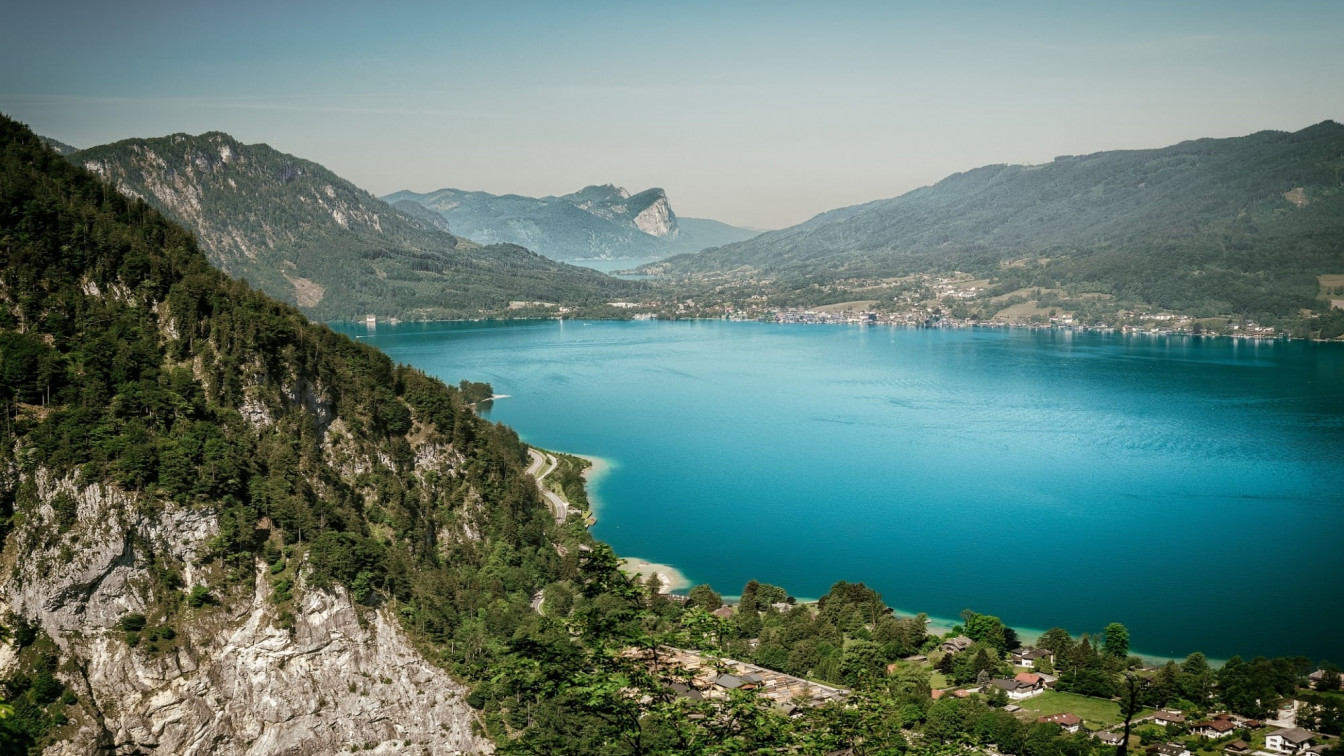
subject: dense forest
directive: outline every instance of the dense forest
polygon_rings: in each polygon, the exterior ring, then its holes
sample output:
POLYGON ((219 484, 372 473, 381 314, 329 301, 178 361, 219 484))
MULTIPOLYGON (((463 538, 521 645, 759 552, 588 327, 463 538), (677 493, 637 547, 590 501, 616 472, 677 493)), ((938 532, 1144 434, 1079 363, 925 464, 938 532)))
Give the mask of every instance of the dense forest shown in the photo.
MULTIPOLYGON (((184 565, 148 554, 146 611, 125 613, 112 628, 88 627, 147 656, 170 653, 202 609, 241 600, 260 571, 282 621, 299 608, 298 594, 342 584, 364 608, 391 612, 418 643, 424 658, 472 685, 468 700, 503 754, 834 754, 948 754, 990 746, 1010 756, 1081 756, 1114 750, 1084 735, 1067 735, 1056 724, 1027 722, 1005 711, 1002 695, 932 698, 932 675, 969 682, 1004 673, 1017 637, 995 617, 967 611, 961 628, 975 643, 936 671, 902 658, 938 646, 921 617, 895 617, 882 597, 862 584, 838 582, 815 606, 799 606, 779 587, 749 582, 734 613, 722 617, 720 595, 701 585, 681 602, 623 574, 610 547, 592 540, 577 517, 557 526, 524 470, 526 451, 512 430, 480 419, 469 404, 489 394, 484 383, 449 387, 342 336, 212 268, 190 233, 57 155, 20 124, 0 118, 0 527, 8 560, 24 560, 14 552, 17 535, 39 527, 46 551, 73 560, 85 522, 71 499, 40 500, 37 479, 72 479, 123 490, 151 514, 170 504, 214 514, 220 528, 201 567, 216 577, 210 586, 185 580, 184 565), (670 647, 735 658, 849 688, 844 699, 791 711, 742 688, 721 697, 689 695, 695 681, 674 667, 648 663, 670 647), (356 464, 367 457, 387 460, 369 468, 356 464)), ((81 669, 33 616, 10 615, 0 633, 17 660, 0 686, 0 753, 21 754, 50 745, 97 707, 71 685, 81 669)), ((1194 657, 1152 673, 1140 703, 1263 714, 1266 703, 1295 690, 1310 666, 1301 659, 1232 661, 1216 672, 1194 657)), ((1128 653, 1129 637, 1115 624, 1097 641, 1052 630, 1040 643, 1055 650, 1062 688, 1093 696, 1120 695, 1137 663, 1128 653)), ((1337 711, 1329 700, 1319 708, 1320 728, 1338 727, 1337 711)))

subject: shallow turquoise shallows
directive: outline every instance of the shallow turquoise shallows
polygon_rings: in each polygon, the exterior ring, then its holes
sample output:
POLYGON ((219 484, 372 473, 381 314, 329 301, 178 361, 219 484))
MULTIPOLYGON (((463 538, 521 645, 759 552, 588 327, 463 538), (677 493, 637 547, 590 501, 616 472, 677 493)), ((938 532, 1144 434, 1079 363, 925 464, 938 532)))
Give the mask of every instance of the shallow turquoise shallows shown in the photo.
POLYGON ((735 595, 749 578, 783 586, 799 597, 821 596, 835 580, 865 581, 901 610, 954 618, 964 608, 997 615, 1016 628, 1064 627, 1075 633, 1098 631, 1111 620, 1127 624, 1137 651, 1159 656, 1301 654, 1344 662, 1344 352, 1342 345, 1032 331, 940 330, 702 322, 543 322, 520 324, 446 323, 340 327, 394 357, 453 383, 465 378, 488 381, 503 395, 489 413, 538 446, 607 458, 615 467, 600 483, 597 535, 624 554, 676 566, 692 580, 735 595))

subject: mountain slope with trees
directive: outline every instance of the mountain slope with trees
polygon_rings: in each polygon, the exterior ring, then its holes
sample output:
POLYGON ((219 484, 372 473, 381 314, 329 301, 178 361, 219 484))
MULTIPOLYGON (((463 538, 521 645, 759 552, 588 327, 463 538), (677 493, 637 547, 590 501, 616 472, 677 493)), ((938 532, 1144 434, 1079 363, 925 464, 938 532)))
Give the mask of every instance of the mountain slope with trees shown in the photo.
POLYGON ((987 278, 1005 291, 1026 287, 1101 294, 1195 314, 1296 314, 1298 310, 1330 307, 1319 295, 1318 275, 1344 273, 1344 126, 1328 120, 1294 133, 1267 131, 1240 138, 1195 140, 1160 149, 1106 152, 1057 158, 1045 166, 993 165, 962 173, 898 197, 825 213, 805 223, 695 255, 683 255, 645 267, 666 276, 767 280, 781 289, 888 280, 913 274, 960 271, 987 278))
POLYGON ((407 319, 472 317, 504 311, 511 300, 544 301, 578 305, 596 304, 636 292, 640 285, 559 263, 510 244, 482 246, 445 232, 438 223, 402 213, 317 164, 279 152, 264 144, 244 145, 226 134, 216 132, 194 136, 179 134, 153 139, 134 139, 78 151, 67 158, 99 175, 132 197, 139 198, 196 232, 202 249, 216 266, 321 320, 361 320, 366 314, 407 319))
POLYGON ((4 571, 0 581, 0 637, 14 644, 3 656, 0 697, 14 703, 15 715, 0 722, 0 753, 65 740, 71 752, 289 752, 334 752, 354 743, 391 743, 414 737, 433 752, 489 750, 457 678, 476 678, 513 653, 507 644, 517 629, 538 619, 528 607, 536 590, 579 572, 579 556, 591 541, 582 527, 558 528, 525 472, 526 449, 510 429, 477 418, 466 395, 341 335, 211 267, 192 234, 48 149, 22 126, 0 116, 0 495, 4 571), (431 648, 432 664, 416 648, 431 648))

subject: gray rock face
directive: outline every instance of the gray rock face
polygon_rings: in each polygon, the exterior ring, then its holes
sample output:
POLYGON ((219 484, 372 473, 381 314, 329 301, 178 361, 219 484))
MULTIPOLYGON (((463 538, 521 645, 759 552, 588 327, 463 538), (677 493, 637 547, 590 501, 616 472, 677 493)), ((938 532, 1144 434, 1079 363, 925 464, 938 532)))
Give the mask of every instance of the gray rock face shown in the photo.
MULTIPOLYGON (((464 701, 464 686, 421 658, 388 611, 358 606, 343 589, 323 590, 297 585, 292 630, 281 628, 264 563, 259 563, 251 590, 215 588, 222 605, 185 610, 173 649, 156 653, 130 647, 116 625, 120 617, 150 605, 150 568, 155 562, 181 565, 185 585, 210 585, 210 570, 199 566, 219 528, 214 512, 166 504, 149 507, 129 494, 98 485, 84 487, 40 473, 35 477, 36 501, 11 541, 14 568, 0 588, 0 611, 13 611, 35 622, 61 647, 65 668, 79 671, 61 675, 82 700, 65 740, 47 750, 51 755, 100 754, 326 754, 370 746, 373 753, 477 754, 493 752, 488 740, 474 733, 474 714, 464 701), (58 538, 53 503, 59 497, 74 498, 77 514, 76 525, 58 538)), ((0 653, 0 675, 15 663, 13 653, 0 653)))

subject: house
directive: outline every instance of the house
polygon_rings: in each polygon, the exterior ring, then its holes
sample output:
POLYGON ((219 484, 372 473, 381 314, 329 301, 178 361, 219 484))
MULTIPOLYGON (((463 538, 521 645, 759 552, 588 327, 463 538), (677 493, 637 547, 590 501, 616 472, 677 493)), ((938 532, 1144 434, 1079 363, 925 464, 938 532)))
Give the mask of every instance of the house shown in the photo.
POLYGON ((1013 678, 991 680, 991 684, 1003 690, 1009 699, 1020 700, 1037 695, 1044 691, 1045 687, 1043 682, 1038 675, 1023 673, 1013 678))
POLYGON ((1011 660, 1014 665, 1030 668, 1034 668, 1038 660, 1046 659, 1053 662, 1053 653, 1045 649, 1027 648, 1022 648, 1011 653, 1011 660))
POLYGON ((1309 687, 1314 689, 1319 687, 1319 685, 1324 679, 1328 671, 1324 669, 1317 669, 1308 676, 1308 683, 1309 687))
POLYGON ((731 674, 723 674, 714 679, 714 683, 723 688, 730 690, 736 689, 751 690, 760 687, 763 682, 763 678, 757 674, 744 674, 740 676, 731 674))
POLYGON ((1106 731, 1094 733, 1094 737, 1103 744, 1113 746, 1117 746, 1124 742, 1124 735, 1121 733, 1106 731))
POLYGON ((958 653, 964 651, 972 645, 973 641, 969 637, 963 636, 958 636, 942 643, 939 647, 940 650, 949 653, 958 653))
POLYGON ((931 689, 931 698, 934 700, 939 700, 946 694, 946 690, 940 689, 931 689))
POLYGON ((1269 750, 1280 753, 1295 754, 1308 750, 1312 746, 1316 744, 1318 736, 1308 731, 1295 727, 1291 728, 1278 730, 1266 736, 1265 741, 1265 747, 1269 750))
POLYGON ((1158 744, 1155 749, 1155 753, 1159 756, 1192 756, 1191 752, 1182 745, 1175 743, 1158 744))
POLYGON ((1207 738, 1218 738, 1229 734, 1233 732, 1237 729, 1237 724, 1229 718, 1216 718, 1199 722, 1191 725, 1191 732, 1207 738))
POLYGON ((703 695, 700 690, 679 682, 673 682, 668 685, 673 691, 676 696, 692 700, 703 700, 703 695))
POLYGON ((1153 722, 1158 725, 1164 727, 1170 724, 1185 724, 1186 721, 1182 713, 1178 711, 1162 710, 1152 715, 1153 722))
POLYGON ((713 611, 712 614, 717 617, 725 619, 731 618, 735 612, 732 607, 725 605, 713 611))
POLYGON ((1053 715, 1038 717, 1037 723, 1052 723, 1060 726, 1065 731, 1072 733, 1078 732, 1082 726, 1082 719, 1071 713, 1066 712, 1053 715))
POLYGON ((913 663, 924 663, 928 661, 928 657, 921 654, 916 654, 901 658, 903 661, 913 663))
POLYGON ((1237 740, 1225 745, 1223 751, 1231 756, 1241 756, 1248 753, 1252 750, 1249 745, 1243 741, 1237 740))

